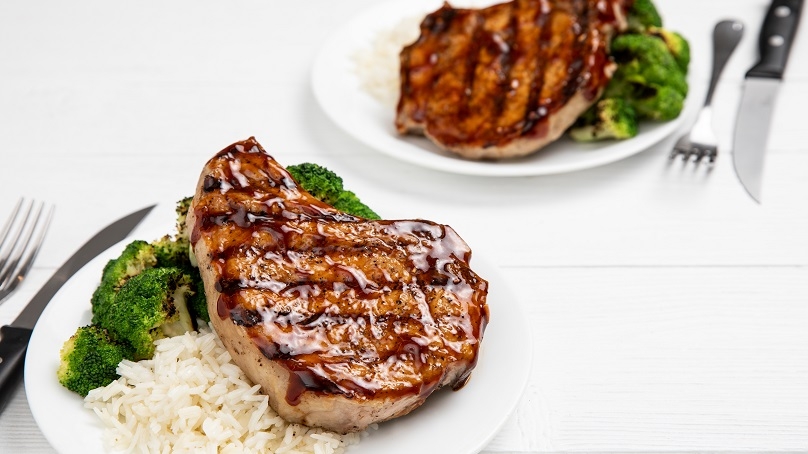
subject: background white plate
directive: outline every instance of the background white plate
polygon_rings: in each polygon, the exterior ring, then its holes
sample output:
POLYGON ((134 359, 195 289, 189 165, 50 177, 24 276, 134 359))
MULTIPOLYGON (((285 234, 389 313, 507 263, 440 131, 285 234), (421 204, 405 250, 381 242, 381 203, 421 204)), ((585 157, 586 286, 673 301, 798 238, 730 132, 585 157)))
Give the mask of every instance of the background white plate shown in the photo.
MULTIPOLYGON (((478 364, 468 384, 458 392, 443 390, 431 396, 423 406, 407 416, 382 424, 358 445, 350 449, 351 454, 432 452, 475 453, 483 449, 505 422, 516 406, 527 383, 532 357, 532 346, 527 319, 516 297, 509 291, 497 269, 476 255, 472 262, 475 270, 490 283, 488 301, 491 317, 484 339, 478 364)), ((83 408, 83 399, 59 385, 56 377, 61 347, 77 328, 90 323, 90 298, 99 281, 102 269, 108 260, 117 256, 132 239, 153 240, 169 232, 173 223, 167 221, 161 224, 147 222, 150 226, 165 225, 163 229, 139 229, 135 235, 111 248, 86 265, 67 282, 47 307, 36 326, 29 345, 25 366, 25 387, 29 404, 36 422, 52 446, 62 454, 99 454, 105 452, 102 441, 102 426, 93 412, 83 408)), ((155 215, 169 220, 174 207, 156 207, 155 215)))
MULTIPOLYGON (((339 29, 325 44, 316 57, 312 73, 313 92, 324 112, 342 129, 364 144, 392 157, 421 166, 453 173, 489 176, 521 176, 555 174, 580 170, 607 164, 627 157, 647 149, 669 135, 679 127, 682 121, 698 108, 700 99, 691 91, 682 114, 676 119, 666 122, 642 121, 639 134, 632 139, 588 144, 577 143, 565 137, 532 155, 514 160, 496 161, 471 161, 460 158, 440 149, 425 137, 399 136, 394 127, 394 108, 384 105, 363 90, 355 70, 355 60, 357 53, 370 47, 380 32, 392 29, 408 18, 419 17, 440 7, 443 0, 410 0, 383 3, 363 13, 339 29)), ((497 2, 489 0, 452 1, 453 7, 484 6, 497 2)), ((691 64, 690 75, 694 72, 691 64)))

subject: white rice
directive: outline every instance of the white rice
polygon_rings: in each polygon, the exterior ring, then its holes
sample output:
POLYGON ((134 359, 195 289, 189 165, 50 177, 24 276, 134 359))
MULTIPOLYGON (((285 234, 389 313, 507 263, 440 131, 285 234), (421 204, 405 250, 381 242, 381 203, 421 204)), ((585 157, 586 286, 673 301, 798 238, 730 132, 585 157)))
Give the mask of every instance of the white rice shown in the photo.
POLYGON ((154 359, 137 362, 123 360, 118 367, 120 378, 107 386, 90 391, 85 400, 85 407, 93 410, 104 425, 104 443, 111 451, 131 453, 301 453, 334 454, 343 453, 346 447, 360 441, 361 434, 344 435, 286 422, 269 407, 267 396, 260 393, 260 386, 252 384, 235 364, 217 336, 208 326, 201 326, 199 331, 157 341, 154 359))
POLYGON ((420 32, 419 25, 424 16, 414 16, 403 20, 390 29, 384 29, 377 34, 369 47, 361 49, 354 55, 355 71, 360 81, 361 88, 386 107, 395 108, 398 101, 400 83, 399 70, 399 55, 403 47, 413 42, 419 37, 420 32))

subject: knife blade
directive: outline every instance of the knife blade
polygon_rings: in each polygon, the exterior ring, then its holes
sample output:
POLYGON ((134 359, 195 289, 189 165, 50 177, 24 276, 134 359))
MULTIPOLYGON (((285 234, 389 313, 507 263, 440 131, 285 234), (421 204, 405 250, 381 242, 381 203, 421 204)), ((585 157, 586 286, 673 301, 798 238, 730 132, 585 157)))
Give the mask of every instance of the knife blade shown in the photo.
POLYGON ((760 203, 764 160, 775 101, 785 69, 791 47, 796 35, 802 7, 803 0, 775 0, 770 4, 763 23, 758 43, 760 59, 745 75, 745 81, 735 129, 733 159, 735 171, 745 189, 754 200, 760 203))
POLYGON ((52 298, 68 279, 87 263, 110 247, 127 237, 156 205, 152 205, 132 213, 112 223, 97 233, 70 257, 51 277, 35 295, 11 324, 0 327, 0 414, 10 399, 22 375, 23 365, 28 343, 38 318, 52 298))

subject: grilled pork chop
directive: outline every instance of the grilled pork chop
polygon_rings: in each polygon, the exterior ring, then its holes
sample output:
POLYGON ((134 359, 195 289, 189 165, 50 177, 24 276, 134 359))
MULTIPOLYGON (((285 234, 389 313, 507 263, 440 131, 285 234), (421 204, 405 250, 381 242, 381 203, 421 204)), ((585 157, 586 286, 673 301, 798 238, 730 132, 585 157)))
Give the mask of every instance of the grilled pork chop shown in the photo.
POLYGON ((205 165, 186 222, 203 280, 212 324, 235 361, 254 382, 261 385, 274 409, 287 420, 344 433, 361 430, 371 424, 406 414, 423 403, 432 392, 443 386, 461 387, 474 367, 488 317, 487 282, 469 268, 471 250, 451 227, 421 220, 369 221, 339 211, 307 194, 278 163, 252 138, 223 149, 205 165))
POLYGON ((616 67, 609 58, 607 48, 613 34, 626 27, 625 14, 631 0, 516 0, 480 9, 457 9, 446 3, 422 21, 420 38, 402 50, 400 57, 400 95, 395 123, 399 133, 423 134, 441 147, 470 159, 505 158, 527 155, 559 138, 570 125, 600 97, 616 67))

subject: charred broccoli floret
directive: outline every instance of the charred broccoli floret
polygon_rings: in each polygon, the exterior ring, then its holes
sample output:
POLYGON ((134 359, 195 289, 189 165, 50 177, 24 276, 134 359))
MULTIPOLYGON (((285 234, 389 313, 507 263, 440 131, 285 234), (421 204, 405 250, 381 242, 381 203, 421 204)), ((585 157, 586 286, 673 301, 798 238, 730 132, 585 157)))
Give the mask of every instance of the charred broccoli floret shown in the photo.
POLYGON ((182 269, 191 278, 194 291, 187 302, 189 311, 194 319, 199 318, 206 322, 211 321, 208 312, 203 283, 192 254, 189 237, 185 223, 188 211, 193 197, 188 197, 178 201, 176 209, 177 216, 176 235, 167 235, 151 243, 157 257, 157 267, 173 267, 182 269))
POLYGON ((629 30, 641 32, 650 27, 662 27, 662 20, 660 14, 651 0, 635 0, 632 6, 628 12, 628 22, 629 30))
POLYGON ((155 255, 157 262, 156 267, 178 267, 183 268, 190 267, 189 250, 189 244, 167 235, 151 243, 154 250, 155 255))
POLYGON ((133 350, 128 344, 114 341, 107 331, 95 325, 90 325, 79 328, 76 333, 65 342, 60 353, 60 363, 57 373, 58 380, 64 387, 85 397, 90 390, 107 385, 119 377, 116 371, 118 364, 124 359, 133 359, 133 350))
POLYGON ((684 106, 685 97, 682 93, 670 87, 664 86, 656 88, 656 92, 653 96, 639 97, 633 99, 632 105, 638 114, 643 117, 658 120, 670 120, 677 117, 682 110, 684 106))
POLYGON ((177 202, 176 210, 177 218, 176 230, 178 240, 185 241, 189 241, 189 236, 186 225, 186 219, 193 199, 192 195, 184 198, 177 202))
POLYGON ((178 201, 176 208, 177 219, 175 233, 174 235, 167 235, 151 243, 154 248, 157 261, 157 267, 179 267, 184 269, 191 268, 190 249, 190 243, 185 222, 192 198, 191 196, 178 201))
POLYGON ((618 68, 605 91, 604 97, 625 99, 636 111, 638 118, 648 118, 656 120, 669 120, 677 117, 683 108, 688 89, 685 73, 681 70, 674 57, 663 40, 651 35, 643 34, 625 34, 616 37, 612 43, 612 55, 618 64, 618 68))
POLYGON ((151 358, 154 352, 154 341, 166 337, 176 336, 195 329, 194 321, 187 307, 188 298, 194 293, 191 277, 179 268, 148 268, 126 282, 115 296, 115 300, 101 326, 114 333, 115 337, 130 344, 133 348, 136 360, 151 358))
POLYGON ((107 262, 102 272, 101 282, 91 297, 91 304, 93 316, 93 323, 96 324, 105 317, 107 312, 112 305, 116 294, 123 285, 131 278, 137 275, 145 269, 158 265, 154 247, 145 241, 136 240, 127 245, 120 256, 107 262))
POLYGON ((626 139, 636 136, 638 131, 638 124, 635 111, 625 100, 614 98, 606 98, 600 100, 579 118, 570 130, 570 135, 575 141, 587 142, 608 139, 626 139))
POLYGON ((303 189, 319 200, 330 205, 339 210, 349 214, 367 219, 381 219, 376 213, 360 201, 358 197, 352 192, 344 189, 342 178, 326 168, 317 164, 308 163, 288 166, 287 170, 303 189))
POLYGON ((649 27, 647 33, 652 36, 662 39, 677 63, 681 71, 686 74, 688 70, 690 59, 690 49, 689 42, 680 34, 674 31, 658 27, 649 27))

